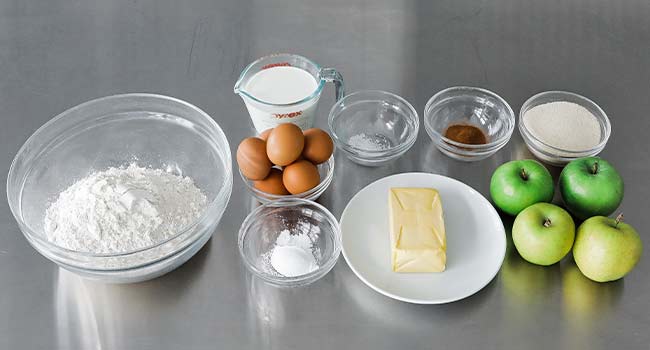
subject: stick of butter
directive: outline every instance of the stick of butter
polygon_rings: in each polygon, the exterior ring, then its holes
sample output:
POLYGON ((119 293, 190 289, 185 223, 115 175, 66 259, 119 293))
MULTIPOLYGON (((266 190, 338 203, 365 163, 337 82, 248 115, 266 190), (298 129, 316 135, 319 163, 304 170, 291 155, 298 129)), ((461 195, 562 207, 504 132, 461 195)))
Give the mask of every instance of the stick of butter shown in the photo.
POLYGON ((391 188, 389 192, 389 216, 392 268, 394 272, 440 272, 445 270, 446 258, 446 238, 442 207, 440 196, 437 190, 430 188, 391 188))

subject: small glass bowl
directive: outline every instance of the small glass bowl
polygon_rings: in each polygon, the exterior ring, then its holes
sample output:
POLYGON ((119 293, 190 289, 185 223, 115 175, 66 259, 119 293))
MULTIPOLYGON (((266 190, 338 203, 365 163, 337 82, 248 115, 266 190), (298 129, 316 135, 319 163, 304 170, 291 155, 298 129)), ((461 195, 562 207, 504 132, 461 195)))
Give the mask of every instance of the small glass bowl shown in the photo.
POLYGON ((573 160, 578 158, 594 156, 599 154, 604 148, 611 134, 611 127, 610 122, 605 112, 593 101, 581 95, 569 92, 561 91, 546 91, 535 95, 529 98, 521 107, 519 115, 519 130, 530 152, 538 158, 546 163, 556 166, 562 166, 573 160), (532 134, 523 121, 524 114, 533 107, 544 104, 559 101, 572 102, 585 108, 595 116, 600 126, 601 134, 601 138, 599 143, 595 147, 581 151, 575 151, 567 150, 555 147, 544 142, 532 134))
POLYGON ((239 169, 239 173, 248 191, 257 199, 262 203, 269 203, 267 202, 283 199, 289 199, 300 198, 310 200, 314 200, 318 199, 331 183, 334 175, 334 164, 335 166, 334 156, 332 156, 325 162, 317 165, 321 180, 317 186, 305 192, 294 195, 277 195, 264 192, 254 187, 254 181, 246 178, 239 169))
POLYGON ((341 249, 341 236, 340 229, 337 219, 324 207, 317 203, 303 199, 294 198, 275 201, 259 206, 248 215, 241 226, 238 237, 238 247, 245 265, 252 274, 273 285, 284 287, 292 287, 303 286, 314 282, 326 275, 337 262, 341 249), (319 267, 310 273, 294 277, 284 277, 274 270, 270 263, 270 253, 274 247, 277 238, 284 229, 293 232, 299 229, 306 232, 313 244, 312 251, 319 267))
POLYGON ((328 121, 334 143, 349 159, 358 164, 366 166, 381 166, 399 157, 409 150, 415 142, 419 131, 419 119, 416 111, 411 104, 399 96, 388 92, 375 90, 353 92, 335 103, 330 111, 328 121))
POLYGON ((424 122, 426 131, 439 150, 446 155, 452 158, 463 161, 476 161, 484 159, 492 155, 508 143, 515 128, 515 118, 513 110, 505 100, 495 93, 485 89, 473 87, 460 86, 445 89, 434 95, 425 106, 424 115, 424 122), (444 136, 445 131, 450 125, 467 124, 480 128, 488 138, 488 143, 479 145, 456 142, 444 136))

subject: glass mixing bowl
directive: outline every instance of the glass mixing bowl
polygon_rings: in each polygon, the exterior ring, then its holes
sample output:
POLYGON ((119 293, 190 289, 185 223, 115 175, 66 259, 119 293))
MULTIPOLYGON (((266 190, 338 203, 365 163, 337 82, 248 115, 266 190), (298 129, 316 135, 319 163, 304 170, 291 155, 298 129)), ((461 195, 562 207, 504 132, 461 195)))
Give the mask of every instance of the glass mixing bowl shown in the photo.
POLYGON ((305 192, 294 195, 278 195, 265 192, 258 189, 254 186, 254 181, 251 180, 245 177, 240 170, 239 173, 248 191, 257 199, 262 203, 267 203, 274 200, 300 198, 310 200, 316 200, 322 195, 331 183, 333 178, 335 161, 333 155, 325 162, 317 165, 321 181, 317 186, 305 192))
POLYGON ((515 118, 513 110, 505 100, 493 92, 481 88, 460 86, 445 89, 434 95, 425 106, 424 117, 425 130, 439 150, 444 154, 452 158, 463 161, 476 161, 484 159, 492 155, 507 144, 511 137, 515 127, 515 118), (449 126, 456 124, 468 124, 480 128, 487 137, 488 144, 465 144, 450 139, 444 136, 445 132, 449 126))
POLYGON ((339 224, 335 217, 324 207, 317 203, 303 199, 294 199, 274 201, 258 207, 251 212, 243 222, 239 232, 238 241, 239 250, 246 267, 256 276, 273 285, 284 287, 292 287, 303 286, 314 282, 326 275, 337 262, 341 249, 341 236, 339 224), (293 233, 307 234, 312 243, 312 251, 318 265, 317 269, 309 273, 293 277, 285 277, 276 272, 270 263, 270 254, 276 243, 277 238, 283 230, 288 230, 293 233))
POLYGON ((381 166, 399 157, 408 151, 416 141, 419 129, 419 117, 412 105, 399 96, 388 92, 368 90, 351 93, 335 103, 330 112, 328 122, 335 144, 349 159, 358 164, 368 166, 381 166))
POLYGON ((221 218, 229 200, 232 188, 231 154, 227 139, 218 124, 207 114, 191 104, 171 97, 149 94, 125 94, 106 97, 83 103, 60 114, 37 130, 18 151, 8 174, 7 191, 9 206, 21 230, 29 242, 37 251, 63 268, 83 276, 116 283, 137 282, 157 277, 178 267, 192 256, 208 241, 221 218), (43 221, 46 209, 57 198, 59 193, 80 179, 95 171, 127 165, 134 162, 141 166, 165 169, 177 175, 190 176, 207 197, 208 205, 203 213, 196 221, 167 240, 146 248, 117 254, 95 254, 70 250, 50 243, 45 235, 43 221))

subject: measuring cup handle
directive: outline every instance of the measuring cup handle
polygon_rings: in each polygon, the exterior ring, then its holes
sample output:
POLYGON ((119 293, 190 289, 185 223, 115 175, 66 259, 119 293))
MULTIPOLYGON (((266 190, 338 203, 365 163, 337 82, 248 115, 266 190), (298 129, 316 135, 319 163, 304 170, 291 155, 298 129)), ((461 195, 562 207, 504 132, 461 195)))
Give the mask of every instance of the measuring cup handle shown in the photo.
POLYGON ((345 96, 344 82, 342 76, 338 71, 333 68, 324 68, 319 71, 320 78, 328 82, 334 83, 335 87, 335 96, 337 102, 345 96))

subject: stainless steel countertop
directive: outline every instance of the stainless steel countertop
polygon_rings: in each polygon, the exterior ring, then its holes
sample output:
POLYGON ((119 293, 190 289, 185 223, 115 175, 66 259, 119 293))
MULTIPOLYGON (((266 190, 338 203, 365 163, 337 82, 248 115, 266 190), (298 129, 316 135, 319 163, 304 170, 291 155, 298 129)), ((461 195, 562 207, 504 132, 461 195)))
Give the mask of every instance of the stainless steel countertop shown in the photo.
MULTIPOLYGON (((27 137, 55 114, 91 98, 125 92, 156 92, 184 99, 207 111, 225 130, 233 149, 252 130, 242 101, 231 90, 244 65, 265 54, 286 51, 300 54, 342 71, 348 90, 385 89, 407 98, 421 114, 427 99, 440 89, 454 85, 482 86, 501 94, 516 110, 532 94, 553 88, 574 91, 594 99, 611 116, 612 136, 602 156, 614 163, 626 181, 626 194, 621 208, 649 248, 650 153, 647 142, 650 131, 650 3, 646 1, 531 0, 365 1, 316 1, 116 0, 108 1, 19 0, 0 2, 0 180, 4 183, 11 160, 27 137)), ((60 269, 35 252, 21 234, 3 197, 0 203, 0 348, 5 349, 223 349, 421 349, 521 349, 648 349, 650 342, 650 259, 645 255, 636 269, 622 281, 599 285, 581 277, 570 257, 548 269, 527 264, 510 248, 500 273, 484 290, 465 300, 448 305, 422 306, 393 301, 371 290, 356 278, 342 257, 328 277, 304 289, 284 290, 267 286, 247 274, 236 249, 237 228, 254 204, 236 175, 232 198, 220 225, 208 245, 184 266, 161 278, 134 285, 106 285, 85 281, 60 269)), ((338 217, 353 194, 374 180, 398 172, 423 171, 453 176, 487 195, 490 173, 505 160, 531 157, 517 131, 507 147, 485 161, 468 164, 450 160, 435 149, 423 129, 416 144, 401 160, 382 168, 360 168, 338 154, 334 182, 320 200, 338 217)), ((326 114, 333 101, 333 87, 328 87, 320 107, 318 125, 326 128, 326 114)))

